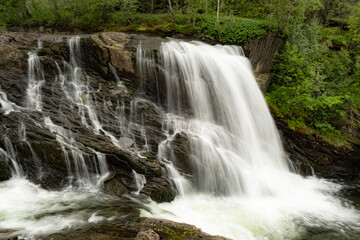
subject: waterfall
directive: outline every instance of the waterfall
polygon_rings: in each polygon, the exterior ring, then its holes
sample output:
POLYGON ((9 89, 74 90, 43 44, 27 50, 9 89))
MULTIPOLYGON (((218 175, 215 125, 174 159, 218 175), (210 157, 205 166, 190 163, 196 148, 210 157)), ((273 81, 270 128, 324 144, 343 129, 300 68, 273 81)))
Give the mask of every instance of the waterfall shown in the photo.
POLYGON ((241 48, 236 46, 212 46, 198 42, 187 42, 171 41, 162 44, 159 54, 159 68, 163 70, 166 87, 166 106, 168 112, 163 119, 163 131, 166 138, 159 146, 158 159, 166 164, 169 178, 172 179, 179 196, 172 202, 158 205, 166 211, 153 208, 151 215, 143 211, 144 216, 155 216, 193 224, 212 234, 217 234, 236 239, 288 239, 303 237, 310 228, 340 231, 352 229, 358 231, 360 227, 360 214, 350 207, 344 207, 340 200, 332 196, 341 189, 340 185, 312 177, 304 178, 291 171, 292 167, 284 152, 279 135, 264 98, 254 78, 249 60, 244 56, 241 48), (176 168, 177 164, 187 160, 183 158, 179 159, 174 155, 174 143, 178 135, 184 136, 189 146, 189 166, 192 170, 192 177, 186 177, 176 168))
MULTIPOLYGON (((26 109, 9 100, 5 92, 0 89, 1 125, 5 131, 0 134, 2 140, 0 148, 0 165, 3 161, 10 168, 12 177, 8 180, 0 182, 0 238, 39 239, 41 235, 45 235, 64 230, 83 227, 89 224, 95 224, 106 221, 130 221, 136 216, 133 210, 133 205, 127 200, 106 194, 101 191, 104 183, 109 174, 105 154, 99 152, 76 141, 72 127, 58 125, 63 113, 50 108, 50 106, 43 108, 42 98, 50 98, 55 96, 54 89, 59 83, 59 90, 64 92, 66 101, 71 109, 76 108, 81 119, 79 125, 83 124, 97 134, 104 134, 116 143, 118 140, 110 133, 103 130, 94 107, 94 101, 91 95, 92 90, 88 82, 88 77, 81 67, 81 60, 80 37, 74 37, 69 40, 70 62, 64 61, 62 65, 55 61, 56 66, 59 73, 54 82, 45 82, 45 76, 40 59, 35 52, 28 52, 28 80, 25 94, 26 98, 26 109), (35 172, 37 180, 42 180, 43 174, 49 176, 47 162, 41 162, 36 152, 41 156, 43 149, 30 145, 37 142, 39 137, 40 141, 51 141, 43 136, 34 136, 34 130, 37 126, 42 131, 48 131, 52 133, 62 151, 70 183, 60 190, 46 190, 40 187, 43 182, 37 181, 38 186, 27 179, 35 179, 31 175, 35 172), (52 97, 47 90, 42 97, 42 87, 48 89, 52 83, 52 97), (14 131, 12 123, 18 123, 17 131, 14 131), (27 153, 26 159, 19 158, 27 153), (14 140, 16 135, 18 136, 16 145, 14 140), (31 131, 28 137, 27 130, 31 131)), ((38 40, 38 49, 42 48, 42 41, 38 40)), ((55 105, 58 99, 54 98, 55 105)))
MULTIPOLYGON (((38 239, 55 232, 93 229, 98 230, 97 225, 106 226, 136 220, 140 209, 142 216, 163 218, 193 224, 210 234, 225 236, 233 239, 252 240, 318 239, 322 234, 344 238, 357 235, 360 231, 360 213, 347 201, 338 197, 341 185, 312 176, 306 178, 296 174, 283 149, 279 135, 265 101, 254 78, 249 61, 239 46, 211 46, 204 43, 164 40, 158 52, 142 43, 138 46, 136 73, 139 81, 125 80, 126 89, 115 68, 109 63, 109 79, 102 78, 86 65, 86 51, 82 52, 80 36, 73 36, 59 46, 69 48, 69 58, 60 60, 58 55, 53 57, 55 79, 50 79, 43 70, 42 63, 50 70, 53 65, 39 59, 48 52, 49 44, 38 40, 38 50, 29 53, 27 82, 17 82, 14 87, 5 85, 14 79, 1 78, 0 101, 0 170, 7 176, 12 175, 11 179, 0 182, 0 238, 38 239), (166 175, 177 195, 173 202, 157 204, 146 196, 171 195, 166 175), (26 100, 26 106, 22 108, 16 98, 22 92, 26 100), (52 189, 60 178, 62 189, 52 189), (126 198, 110 196, 106 193, 124 196, 128 192, 126 198)), ((159 196, 167 200, 172 196, 159 196)))
POLYGON ((133 175, 137 190, 133 192, 136 195, 138 195, 146 183, 146 179, 144 175, 140 174, 139 174, 134 170, 132 170, 133 175))
POLYGON ((168 111, 181 116, 182 102, 188 102, 194 116, 194 119, 173 119, 175 126, 168 126, 178 132, 185 132, 188 136, 194 158, 193 162, 197 179, 196 190, 228 195, 244 195, 253 196, 276 195, 279 190, 268 178, 270 174, 279 176, 289 171, 288 164, 285 158, 278 133, 263 96, 253 76, 249 60, 241 55, 242 51, 240 47, 220 46, 213 47, 199 43, 171 42, 162 45, 161 52, 162 63, 166 70, 166 82, 168 101, 168 111))
POLYGON ((136 57, 136 63, 138 76, 140 85, 139 86, 139 90, 140 94, 146 94, 146 82, 149 78, 155 81, 156 86, 157 96, 159 96, 160 95, 158 83, 158 78, 156 68, 156 63, 155 59, 156 55, 156 52, 151 50, 143 49, 141 41, 137 48, 136 57))
POLYGON ((36 53, 32 52, 29 52, 28 55, 29 55, 28 62, 28 78, 27 99, 27 107, 31 109, 36 109, 34 110, 40 111, 42 110, 41 93, 41 88, 45 82, 44 72, 39 58, 36 53))
POLYGON ((103 134, 111 139, 112 143, 116 146, 120 148, 122 147, 119 139, 110 132, 104 129, 103 128, 97 115, 96 110, 94 107, 94 101, 91 95, 92 90, 91 89, 88 82, 88 78, 85 73, 81 67, 81 38, 78 36, 70 38, 68 42, 70 53, 70 64, 64 61, 65 71, 62 71, 58 63, 59 78, 61 81, 62 88, 67 98, 77 106, 79 115, 81 116, 82 122, 87 128, 91 129, 94 133, 98 135, 103 134))
POLYGON ((116 81, 118 87, 122 88, 126 94, 127 90, 123 83, 120 79, 115 68, 109 63, 109 69, 112 73, 116 81))
POLYGON ((8 137, 5 137, 4 141, 5 145, 5 150, 1 148, 0 149, 0 160, 2 160, 8 163, 11 168, 12 175, 16 177, 22 177, 25 175, 21 166, 18 162, 16 155, 15 150, 12 144, 12 143, 8 137))
POLYGON ((0 103, 2 110, 3 110, 5 115, 7 115, 12 112, 14 111, 18 111, 22 108, 14 103, 8 100, 7 97, 6 93, 0 90, 0 103))
POLYGON ((45 117, 44 122, 45 127, 49 129, 51 132, 56 134, 56 140, 60 143, 63 153, 70 180, 75 179, 80 187, 95 187, 96 190, 101 186, 104 180, 108 174, 108 169, 106 163, 105 157, 100 153, 94 150, 90 149, 96 155, 96 159, 93 164, 95 171, 90 171, 86 160, 87 158, 86 154, 78 148, 76 142, 72 136, 71 131, 67 130, 62 127, 55 124, 52 121, 49 117, 45 117), (70 161, 70 155, 72 158, 73 162, 70 161))
POLYGON ((22 121, 19 127, 19 140, 27 144, 27 145, 30 150, 33 161, 34 160, 36 168, 37 168, 37 178, 40 179, 42 178, 42 166, 41 161, 34 150, 33 149, 30 143, 27 141, 26 130, 25 124, 22 121))

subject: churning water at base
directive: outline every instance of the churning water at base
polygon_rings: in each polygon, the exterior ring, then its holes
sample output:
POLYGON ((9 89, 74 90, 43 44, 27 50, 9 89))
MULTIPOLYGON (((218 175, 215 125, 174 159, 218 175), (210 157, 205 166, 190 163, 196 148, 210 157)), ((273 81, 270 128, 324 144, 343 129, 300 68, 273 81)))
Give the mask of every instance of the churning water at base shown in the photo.
POLYGON ((291 171, 292 167, 285 156, 276 127, 253 75, 249 60, 242 55, 242 50, 235 46, 212 46, 197 42, 182 42, 172 41, 162 44, 159 58, 164 70, 167 93, 167 105, 169 114, 164 118, 163 127, 167 139, 160 144, 158 158, 167 164, 169 177, 173 180, 179 195, 172 203, 154 204, 152 214, 143 211, 144 216, 154 216, 194 224, 206 232, 236 239, 296 239, 306 237, 309 231, 331 231, 335 234, 358 234, 360 230, 360 213, 352 207, 334 196, 342 186, 315 177, 305 178, 291 171), (188 180, 180 174, 174 166, 185 159, 177 159, 173 153, 173 142, 179 134, 186 137, 190 151, 188 160, 193 176, 192 180, 188 180), (183 113, 186 108, 190 109, 190 114, 183 113))
POLYGON ((135 205, 128 200, 106 195, 95 190, 91 191, 69 187, 60 191, 47 191, 32 183, 22 178, 15 177, 7 181, 0 183, 0 231, 9 230, 6 235, 0 235, 0 239, 4 238, 7 239, 18 236, 23 236, 27 239, 36 239, 40 236, 71 229, 75 229, 87 225, 110 221, 119 221, 124 222, 136 219, 135 205))

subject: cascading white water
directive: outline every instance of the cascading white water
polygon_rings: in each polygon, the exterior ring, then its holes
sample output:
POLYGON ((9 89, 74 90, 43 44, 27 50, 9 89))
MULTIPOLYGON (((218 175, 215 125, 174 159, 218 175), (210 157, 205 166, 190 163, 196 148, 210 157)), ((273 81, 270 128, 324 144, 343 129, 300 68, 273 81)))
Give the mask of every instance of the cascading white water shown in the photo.
POLYGON ((146 92, 146 78, 150 78, 154 81, 155 81, 157 93, 157 96, 159 96, 159 88, 157 78, 156 64, 155 57, 155 52, 153 51, 148 51, 142 48, 142 44, 141 41, 137 48, 136 59, 137 71, 139 79, 140 87, 139 85, 140 94, 145 94, 146 92))
POLYGON ((118 198, 95 192, 83 191, 69 187, 59 191, 51 191, 45 190, 23 178, 14 177, 11 179, 0 183, 0 228, 1 232, 0 239, 43 239, 42 235, 46 235, 57 232, 77 228, 91 224, 109 221, 130 221, 133 215, 125 209, 128 203, 118 198), (8 234, 5 230, 9 230, 8 234))
POLYGON ((30 149, 31 155, 32 158, 35 163, 35 164, 37 171, 37 178, 40 179, 42 178, 42 165, 40 160, 37 155, 33 149, 31 145, 27 140, 26 132, 26 128, 23 122, 22 121, 19 127, 19 140, 27 144, 28 148, 30 149))
POLYGON ((74 178, 81 187, 85 187, 89 188, 95 187, 95 191, 102 185, 103 181, 109 173, 106 162, 105 158, 102 154, 91 149, 90 151, 94 152, 97 158, 94 162, 94 171, 90 171, 86 162, 86 154, 81 151, 76 145, 75 139, 71 136, 71 132, 67 130, 60 126, 54 124, 49 117, 45 117, 44 122, 45 127, 49 129, 52 132, 56 134, 56 140, 60 143, 63 153, 70 180, 74 178), (69 150, 73 160, 71 163, 70 159, 69 150))
POLYGON ((29 55, 28 62, 28 79, 27 100, 27 107, 31 109, 34 109, 40 111, 42 110, 42 104, 41 89, 45 81, 44 73, 42 67, 40 60, 36 53, 32 52, 29 52, 28 55, 29 55))
POLYGON ((307 228, 324 229, 339 232, 346 230, 360 231, 360 214, 350 206, 346 207, 333 196, 342 186, 314 178, 304 178, 290 171, 289 164, 284 153, 278 133, 263 96, 253 76, 249 60, 243 56, 242 48, 234 46, 212 46, 197 42, 183 42, 172 41, 162 44, 160 51, 160 63, 163 67, 167 91, 167 105, 169 114, 164 117, 163 129, 167 139, 160 144, 158 158, 167 164, 169 176, 173 180, 179 195, 174 202, 159 205, 174 214, 167 214, 154 207, 152 216, 162 217, 192 223, 209 233, 222 235, 236 239, 291 239, 303 236, 307 228), (193 183, 184 178, 172 164, 184 159, 176 159, 172 152, 172 142, 179 132, 186 136, 190 147, 189 157, 194 176, 193 183), (189 108, 192 114, 185 114, 182 109, 189 108))
POLYGON ((12 144, 12 143, 8 137, 5 137, 4 141, 5 149, 0 148, 0 160, 2 160, 8 163, 11 169, 12 175, 16 177, 22 177, 25 175, 21 166, 18 162, 13 145, 12 144))
POLYGON ((70 65, 64 60, 65 71, 62 71, 58 64, 59 78, 60 79, 62 88, 67 98, 78 107, 78 112, 81 117, 83 124, 87 127, 91 129, 96 134, 103 134, 111 139, 112 143, 121 149, 121 145, 118 138, 114 136, 111 132, 105 130, 102 126, 97 115, 96 110, 93 105, 94 101, 91 95, 91 90, 88 82, 88 78, 81 68, 81 49, 80 42, 81 38, 77 36, 73 37, 68 41, 70 53, 70 65))
POLYGON ((2 110, 3 110, 5 115, 7 115, 12 112, 14 111, 18 111, 23 108, 8 100, 7 97, 6 93, 0 90, 0 103, 2 110))
POLYGON ((138 173, 134 170, 132 171, 133 175, 137 190, 133 192, 132 193, 136 195, 138 195, 146 183, 146 179, 144 175, 138 173))
POLYGON ((118 87, 122 88, 126 94, 127 90, 123 83, 120 79, 115 68, 109 63, 109 69, 112 73, 116 81, 118 87))
MULTIPOLYGON (((80 37, 74 37, 69 40, 70 60, 62 65, 57 63, 59 74, 54 85, 60 83, 71 108, 77 109, 84 125, 95 133, 109 137, 116 146, 137 151, 139 155, 150 150, 148 142, 149 135, 141 111, 142 104, 149 105, 163 118, 163 132, 166 138, 159 146, 158 158, 167 165, 169 175, 175 184, 179 195, 172 203, 152 204, 152 214, 143 211, 144 215, 161 217, 194 224, 209 233, 222 235, 237 239, 269 240, 274 239, 306 239, 308 228, 312 231, 325 230, 341 234, 360 231, 359 213, 345 202, 333 197, 342 187, 330 182, 314 178, 304 178, 291 172, 272 119, 251 72, 250 63, 243 56, 241 48, 229 46, 211 46, 199 43, 171 42, 163 44, 160 51, 160 71, 164 71, 167 90, 167 114, 152 102, 144 98, 148 79, 158 80, 157 61, 154 51, 138 50, 138 62, 146 61, 138 68, 141 74, 140 95, 131 101, 130 118, 126 119, 125 102, 118 102, 117 108, 120 137, 103 129, 100 115, 98 119, 89 78, 81 67, 80 37), (183 160, 175 157, 173 146, 179 134, 186 139, 190 163, 194 173, 193 182, 186 178, 176 167, 176 163, 183 160), (135 139, 135 131, 142 139, 135 139)), ((44 119, 41 123, 31 119, 36 126, 49 130, 54 134, 62 149, 70 178, 78 183, 59 191, 47 191, 27 181, 16 152, 9 137, 4 137, 4 147, 0 149, 0 161, 6 161, 12 170, 13 178, 8 181, 0 182, 0 230, 11 230, 7 238, 23 235, 30 238, 96 222, 118 220, 122 215, 113 214, 124 204, 119 200, 99 192, 108 172, 105 156, 76 142, 71 129, 57 125, 56 116, 51 115, 51 120, 45 107, 43 112, 33 114, 44 119)), ((40 61, 37 68, 32 68, 34 81, 29 82, 29 91, 33 89, 33 105, 31 109, 41 110, 41 84, 37 88, 31 88, 43 80, 40 61)), ((16 114, 29 116, 29 111, 8 100, 6 94, 0 90, 0 102, 3 115, 16 114)), ((145 183, 145 177, 133 171, 137 190, 132 193, 138 195, 145 183)), ((19 124, 19 138, 32 149, 27 139, 25 125, 19 124)), ((105 112, 110 111, 104 101, 105 112)), ((36 65, 34 56, 32 64, 36 65)))
MULTIPOLYGON (((241 55, 241 47, 219 46, 212 47, 199 43, 171 42, 162 45, 161 58, 166 70, 166 76, 168 103, 168 111, 174 113, 181 114, 181 102, 187 101, 194 114, 194 119, 187 120, 175 130, 188 133, 194 157, 195 170, 198 177, 197 185, 198 190, 229 195, 263 196, 276 194, 279 188, 269 181, 268 172, 277 175, 289 171, 288 164, 285 160, 279 136, 262 94, 254 79, 249 61, 241 55)), ((185 120, 179 119, 172 119, 176 122, 185 120)))

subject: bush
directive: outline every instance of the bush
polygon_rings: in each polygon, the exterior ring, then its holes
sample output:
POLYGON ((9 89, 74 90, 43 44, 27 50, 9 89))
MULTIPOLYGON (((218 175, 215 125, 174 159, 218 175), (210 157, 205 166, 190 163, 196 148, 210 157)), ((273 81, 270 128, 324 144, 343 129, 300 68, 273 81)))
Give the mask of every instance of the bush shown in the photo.
POLYGON ((307 126, 315 129, 326 136, 331 136, 337 131, 333 122, 348 121, 349 116, 349 112, 358 113, 360 105, 359 96, 360 91, 359 87, 360 81, 357 75, 358 60, 354 61, 349 52, 344 49, 337 51, 333 51, 329 50, 316 57, 307 56, 294 44, 287 43, 284 51, 276 56, 274 69, 273 80, 270 90, 266 95, 267 100, 277 116, 289 122, 292 126, 299 125, 307 126))

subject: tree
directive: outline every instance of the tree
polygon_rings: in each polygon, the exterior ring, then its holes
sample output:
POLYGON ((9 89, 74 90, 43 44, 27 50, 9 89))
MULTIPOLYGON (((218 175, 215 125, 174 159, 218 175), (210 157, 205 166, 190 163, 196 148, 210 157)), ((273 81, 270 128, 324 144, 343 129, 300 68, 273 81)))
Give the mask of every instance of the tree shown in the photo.
POLYGON ((26 0, 2 0, 0 3, 0 25, 2 25, 5 27, 8 25, 19 25, 23 24, 24 20, 27 19, 28 15, 29 15, 26 6, 26 0))
POLYGON ((221 0, 217 0, 217 22, 219 22, 219 16, 220 8, 220 4, 221 0))
POLYGON ((169 8, 172 15, 173 21, 175 24, 176 20, 175 15, 172 7, 172 3, 171 0, 168 0, 169 4, 169 8))
POLYGON ((291 35, 290 31, 294 30, 293 27, 297 25, 302 25, 306 19, 309 23, 314 15, 315 14, 310 14, 320 8, 321 4, 320 0, 273 0, 267 5, 270 11, 269 17, 272 22, 276 23, 277 28, 278 32, 282 35, 286 34, 291 35))
POLYGON ((349 29, 349 33, 351 45, 350 47, 352 48, 359 47, 360 39, 360 2, 356 5, 355 5, 352 13, 349 17, 348 19, 349 29))

